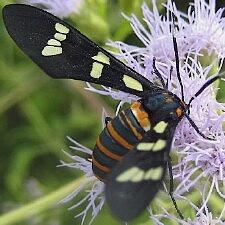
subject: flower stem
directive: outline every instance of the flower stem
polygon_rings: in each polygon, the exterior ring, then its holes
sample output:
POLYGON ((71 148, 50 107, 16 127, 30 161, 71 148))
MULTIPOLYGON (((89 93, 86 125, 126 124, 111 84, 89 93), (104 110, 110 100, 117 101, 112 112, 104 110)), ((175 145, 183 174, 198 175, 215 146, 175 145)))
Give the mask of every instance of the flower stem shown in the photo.
POLYGON ((6 213, 0 216, 0 225, 6 225, 18 223, 40 213, 45 210, 49 208, 54 206, 67 195, 69 194, 81 185, 87 183, 88 181, 85 177, 81 177, 70 183, 47 195, 36 200, 35 201, 28 204, 19 208, 6 213))

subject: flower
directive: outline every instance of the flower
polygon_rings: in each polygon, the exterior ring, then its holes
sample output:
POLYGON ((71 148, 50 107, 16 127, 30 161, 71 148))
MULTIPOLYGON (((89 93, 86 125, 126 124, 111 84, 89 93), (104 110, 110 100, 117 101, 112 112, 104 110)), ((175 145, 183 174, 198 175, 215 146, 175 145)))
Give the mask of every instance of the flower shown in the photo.
POLYGON ((43 9, 47 11, 60 18, 68 17, 70 14, 75 13, 79 13, 81 7, 83 2, 83 0, 25 0, 25 4, 27 4, 35 6, 43 9))
MULTIPOLYGON (((222 66, 225 54, 225 22, 222 16, 223 9, 215 10, 215 1, 211 0, 208 3, 204 0, 196 0, 190 6, 187 14, 180 12, 173 3, 169 0, 166 5, 166 16, 161 16, 157 8, 155 0, 153 0, 153 11, 149 10, 148 6, 144 3, 142 9, 146 26, 141 23, 134 14, 129 17, 125 16, 129 21, 135 33, 145 47, 139 47, 126 44, 122 42, 108 42, 109 45, 120 51, 114 55, 119 59, 123 60, 130 67, 154 83, 160 85, 159 79, 153 72, 153 58, 156 57, 156 66, 165 81, 168 81, 168 90, 180 97, 181 97, 181 89, 177 75, 172 33, 176 38, 178 47, 181 79, 184 87, 185 102, 189 102, 190 100, 207 81, 212 72, 212 69, 216 66, 217 70, 213 76, 218 74, 222 66), (173 22, 171 18, 172 13, 176 18, 176 29, 171 29, 173 22), (210 64, 207 57, 213 55, 210 59, 210 64)), ((205 198, 200 207, 196 208, 197 214, 196 218, 180 222, 182 224, 204 224, 203 221, 207 221, 210 224, 216 224, 215 216, 211 212, 207 211, 207 205, 212 193, 217 192, 220 197, 225 199, 225 193, 223 193, 225 186, 225 142, 223 126, 222 125, 225 119, 225 104, 218 102, 216 98, 216 94, 218 89, 215 85, 210 85, 197 97, 191 102, 190 109, 190 116, 202 133, 209 137, 215 138, 215 140, 208 140, 199 135, 185 117, 179 124, 174 135, 174 141, 173 148, 178 156, 178 162, 173 168, 173 173, 178 185, 175 189, 174 196, 180 198, 185 198, 185 196, 191 189, 198 189, 205 198)), ((118 111, 124 102, 132 102, 138 98, 130 94, 104 87, 97 89, 88 83, 87 89, 97 93, 110 96, 115 99, 120 100, 118 111)), ((86 173, 92 176, 89 172, 84 169, 86 164, 79 165, 81 158, 74 158, 77 162, 72 166, 76 168, 80 168, 86 173)), ((161 218, 172 216, 166 212, 157 219, 159 225, 161 218)), ((97 191, 96 199, 101 196, 101 191, 97 191)), ((104 203, 103 196, 100 203, 104 203)), ((100 187, 105 186, 99 183, 100 187)), ((220 216, 218 221, 222 221, 220 216)), ((189 205, 193 204, 189 201, 189 205)))
POLYGON ((216 11, 216 0, 211 0, 207 3, 206 1, 199 0, 195 0, 193 5, 190 5, 187 16, 185 16, 188 20, 187 25, 185 28, 185 32, 191 35, 187 36, 188 41, 188 45, 193 44, 198 52, 203 52, 203 50, 207 51, 209 55, 212 53, 216 53, 218 58, 224 58, 225 50, 225 19, 222 15, 224 11, 224 8, 221 8, 216 11))
MULTIPOLYGON (((175 60, 174 55, 171 28, 173 23, 171 19, 171 15, 174 14, 177 21, 176 24, 176 31, 175 33, 178 46, 180 61, 185 62, 187 55, 204 55, 206 60, 206 52, 209 56, 212 52, 217 57, 214 57, 215 62, 210 61, 212 65, 218 64, 219 60, 223 61, 225 50, 225 20, 222 16, 224 9, 220 9, 216 12, 215 0, 210 0, 208 4, 205 0, 195 0, 193 5, 191 3, 186 14, 177 10, 175 3, 174 5, 171 0, 167 0, 166 11, 166 16, 161 16, 157 8, 156 1, 152 0, 153 8, 152 12, 145 3, 142 6, 142 10, 144 17, 145 27, 134 14, 130 16, 132 17, 124 16, 130 23, 134 32, 139 39, 143 43, 144 47, 133 46, 119 41, 115 42, 109 41, 108 45, 117 49, 120 53, 113 54, 118 58, 125 61, 129 66, 145 77, 152 81, 156 78, 151 74, 152 68, 152 60, 154 56, 157 61, 157 66, 163 75, 168 73, 168 66, 170 69, 171 61, 175 60)), ((110 96, 115 99, 130 103, 135 97, 120 91, 115 91, 110 88, 104 87, 100 91, 88 86, 89 90, 102 94, 110 96)), ((167 78, 166 74, 163 78, 167 78)))
MULTIPOLYGON (((178 11, 175 4, 168 0, 166 7, 167 11, 165 17, 161 16, 158 11, 154 0, 153 1, 153 11, 150 11, 145 2, 142 6, 143 15, 147 28, 142 25, 135 15, 128 18, 135 33, 142 42, 145 47, 139 47, 128 45, 122 42, 109 42, 110 46, 117 48, 121 53, 115 55, 121 59, 125 60, 128 65, 151 81, 156 83, 158 78, 152 74, 152 61, 154 56, 156 59, 156 67, 161 73, 164 79, 169 81, 168 90, 181 97, 181 92, 175 69, 174 69, 170 80, 170 67, 176 68, 174 54, 171 30, 172 21, 170 15, 174 14, 177 20, 177 28, 175 34, 177 41, 180 60, 180 69, 181 77, 184 88, 185 101, 188 102, 206 82, 213 68, 218 62, 216 75, 221 68, 225 52, 224 44, 225 26, 225 22, 222 16, 223 9, 215 10, 215 1, 210 0, 208 4, 205 0, 196 0, 190 6, 187 14, 178 11), (199 56, 204 55, 209 55, 213 52, 214 54, 213 61, 208 65, 202 65, 199 56), (221 43, 216 41, 221 39, 221 43)), ((217 88, 212 85, 191 103, 190 116, 200 130, 208 136, 216 137, 216 141, 210 141, 201 137, 196 132, 189 122, 184 118, 177 128, 174 139, 173 149, 177 150, 180 162, 174 168, 174 177, 180 181, 175 194, 183 194, 203 179, 201 178, 207 178, 212 182, 208 194, 208 198, 214 188, 221 197, 225 198, 225 193, 222 192, 225 186, 224 167, 225 163, 224 150, 224 133, 222 125, 225 119, 224 104, 218 102, 216 98, 217 88)), ((116 93, 108 89, 108 95, 118 99, 121 95, 120 91, 116 93)), ((120 100, 124 101, 124 94, 120 100)), ((130 101, 128 93, 126 97, 130 101)), ((205 186, 204 190, 208 190, 205 186)))
POLYGON ((167 211, 167 210, 163 208, 161 209, 165 212, 162 214, 152 214, 152 212, 153 211, 149 210, 150 214, 150 217, 155 225, 161 225, 165 224, 160 221, 164 218, 170 221, 176 221, 178 224, 183 225, 224 225, 224 221, 222 219, 223 215, 225 211, 225 204, 221 211, 220 215, 217 217, 213 217, 213 215, 206 203, 204 198, 202 199, 202 203, 204 206, 204 211, 199 211, 199 208, 189 200, 188 199, 183 197, 183 198, 189 205, 189 211, 193 211, 197 216, 195 218, 191 218, 189 217, 186 219, 180 219, 167 211))
POLYGON ((70 146, 71 149, 76 151, 75 157, 66 152, 65 153, 71 160, 72 158, 72 162, 69 163, 62 161, 60 167, 63 167, 61 166, 77 169, 83 171, 84 173, 89 179, 88 183, 86 183, 77 189, 61 201, 61 203, 66 203, 72 200, 76 199, 76 198, 79 194, 81 191, 86 190, 89 185, 92 184, 92 186, 91 190, 87 191, 87 193, 85 197, 77 203, 68 209, 71 210, 83 204, 85 204, 85 208, 82 212, 75 216, 78 217, 82 217, 81 224, 85 223, 84 222, 88 212, 91 211, 92 215, 92 219, 91 219, 90 223, 94 220, 97 215, 102 208, 104 204, 105 200, 103 193, 104 189, 104 183, 98 180, 94 175, 92 171, 92 164, 90 160, 88 158, 86 159, 80 156, 78 156, 79 153, 83 153, 89 155, 87 156, 91 158, 92 150, 89 149, 80 144, 71 138, 69 136, 68 138, 74 145, 75 146, 70 146))

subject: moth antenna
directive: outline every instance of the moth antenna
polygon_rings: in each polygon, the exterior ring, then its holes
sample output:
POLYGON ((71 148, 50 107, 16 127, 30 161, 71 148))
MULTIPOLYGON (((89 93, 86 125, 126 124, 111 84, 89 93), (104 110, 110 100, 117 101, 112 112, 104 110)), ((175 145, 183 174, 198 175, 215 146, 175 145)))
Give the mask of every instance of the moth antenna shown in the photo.
POLYGON ((213 77, 207 80, 203 85, 194 95, 189 101, 188 106, 187 104, 188 108, 189 108, 192 101, 198 96, 209 86, 218 79, 221 78, 225 78, 225 71, 221 73, 220 74, 213 77))
POLYGON ((175 35, 175 16, 172 12, 172 23, 173 21, 172 31, 173 45, 175 57, 176 68, 177 76, 180 86, 181 90, 181 98, 183 102, 184 100, 184 91, 183 84, 181 79, 180 70, 179 56, 177 42, 175 35))
POLYGON ((215 141, 215 139, 213 138, 208 137, 203 134, 199 129, 192 119, 190 118, 188 114, 185 114, 185 116, 188 120, 191 125, 199 135, 205 139, 215 141))
POLYGON ((156 67, 156 59, 157 58, 153 57, 153 73, 159 78, 161 83, 164 89, 165 88, 166 90, 166 85, 163 78, 161 74, 156 67))

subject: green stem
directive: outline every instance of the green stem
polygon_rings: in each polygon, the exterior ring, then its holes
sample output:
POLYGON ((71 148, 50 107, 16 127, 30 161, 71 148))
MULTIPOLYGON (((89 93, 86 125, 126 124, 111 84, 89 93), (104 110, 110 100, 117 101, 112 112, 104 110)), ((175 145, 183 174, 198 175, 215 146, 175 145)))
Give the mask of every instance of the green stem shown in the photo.
POLYGON ((20 208, 11 211, 0 216, 0 225, 6 225, 18 223, 32 217, 33 216, 39 214, 43 211, 49 208, 54 206, 61 200, 81 185, 87 184, 88 180, 87 178, 81 177, 70 183, 47 195, 47 196, 42 197, 20 208))

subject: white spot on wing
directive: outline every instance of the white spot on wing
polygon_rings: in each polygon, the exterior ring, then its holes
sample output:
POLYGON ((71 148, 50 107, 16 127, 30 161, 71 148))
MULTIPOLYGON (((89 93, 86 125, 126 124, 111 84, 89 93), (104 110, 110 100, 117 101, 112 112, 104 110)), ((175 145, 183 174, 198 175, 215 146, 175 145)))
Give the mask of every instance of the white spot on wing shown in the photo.
POLYGON ((54 35, 54 38, 60 41, 62 41, 66 40, 66 35, 65 34, 57 33, 54 35))
POLYGON ((143 180, 151 180, 156 181, 162 179, 163 173, 163 167, 161 166, 157 167, 148 169, 150 170, 145 171, 137 167, 132 167, 128 169, 116 177, 116 181, 119 182, 139 182, 143 180))
POLYGON ((141 151, 150 151, 155 143, 151 143, 143 142, 144 143, 140 143, 137 145, 137 149, 141 151))
POLYGON ((99 51, 97 55, 92 57, 92 59, 96 60, 96 61, 104 63, 110 65, 109 58, 109 57, 104 54, 105 53, 100 52, 99 51))
POLYGON ((49 45, 57 46, 61 46, 61 44, 58 40, 52 39, 51 39, 46 43, 49 45))
POLYGON ((128 169, 122 173, 118 176, 116 177, 116 181, 119 182, 126 182, 131 180, 132 178, 133 177, 138 173, 140 169, 137 167, 132 167, 128 169))
POLYGON ((166 141, 161 139, 157 140, 157 141, 152 149, 152 151, 157 152, 155 151, 159 151, 164 149, 166 145, 166 141))
POLYGON ((125 82, 126 87, 136 90, 141 91, 143 91, 143 88, 141 83, 133 78, 127 75, 124 75, 123 78, 124 84, 125 82))
POLYGON ((61 33, 68 34, 69 33, 69 29, 65 26, 59 23, 56 23, 55 26, 56 31, 60 32, 61 33))
POLYGON ((100 77, 102 73, 103 65, 99 63, 94 62, 92 68, 90 75, 94 78, 99 78, 100 77))
POLYGON ((143 180, 144 176, 144 174, 145 174, 143 170, 139 169, 139 170, 135 176, 131 178, 133 179, 129 180, 132 182, 139 182, 143 180))
POLYGON ((156 124, 156 126, 152 129, 155 130, 156 133, 163 133, 165 130, 167 126, 167 123, 163 121, 160 121, 160 122, 156 124))
POLYGON ((152 168, 147 171, 144 176, 144 179, 147 180, 155 180, 153 181, 160 180, 162 178, 163 172, 163 167, 159 166, 161 167, 152 168))
POLYGON ((46 46, 42 51, 42 55, 45 56, 52 56, 62 54, 62 48, 60 47, 50 46, 46 46))
POLYGON ((59 23, 56 23, 55 26, 56 31, 57 31, 54 36, 55 39, 52 39, 54 38, 48 40, 47 44, 42 51, 42 55, 45 56, 51 56, 55 55, 62 54, 62 47, 57 47, 60 46, 61 46, 61 41, 67 40, 66 39, 66 34, 70 33, 69 32, 69 29, 65 26, 59 23))

